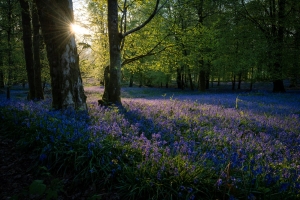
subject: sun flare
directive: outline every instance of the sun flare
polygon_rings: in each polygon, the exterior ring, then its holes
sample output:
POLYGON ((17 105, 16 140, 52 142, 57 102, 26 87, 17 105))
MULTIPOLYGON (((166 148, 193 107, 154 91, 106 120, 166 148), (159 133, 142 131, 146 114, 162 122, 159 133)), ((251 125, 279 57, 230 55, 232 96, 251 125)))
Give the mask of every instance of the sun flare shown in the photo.
POLYGON ((87 29, 79 25, 75 24, 71 24, 71 31, 76 34, 83 35, 84 34, 88 34, 89 32, 87 29))

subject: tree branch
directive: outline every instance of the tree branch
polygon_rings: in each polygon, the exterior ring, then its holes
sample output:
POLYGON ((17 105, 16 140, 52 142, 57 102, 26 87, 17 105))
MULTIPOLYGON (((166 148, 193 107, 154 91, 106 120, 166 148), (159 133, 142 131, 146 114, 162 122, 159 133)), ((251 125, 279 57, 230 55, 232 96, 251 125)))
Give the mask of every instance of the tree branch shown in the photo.
POLYGON ((261 26, 261 24, 252 16, 251 15, 247 9, 245 4, 244 0, 242 0, 242 4, 244 9, 246 13, 244 14, 246 14, 246 18, 255 25, 265 34, 267 33, 267 30, 261 26))
POLYGON ((154 52, 155 48, 156 50, 160 44, 164 41, 165 41, 166 38, 170 36, 169 34, 167 35, 151 49, 147 52, 147 53, 136 56, 132 58, 127 59, 125 58, 121 65, 122 66, 123 66, 130 63, 138 60, 145 57, 154 55, 159 53, 167 49, 168 48, 172 47, 175 45, 170 45, 163 48, 156 52, 154 52))
POLYGON ((157 13, 159 9, 158 8, 158 7, 160 0, 156 0, 156 3, 155 8, 152 13, 146 21, 137 27, 126 32, 122 34, 121 32, 123 38, 141 29, 149 23, 154 17, 157 13))

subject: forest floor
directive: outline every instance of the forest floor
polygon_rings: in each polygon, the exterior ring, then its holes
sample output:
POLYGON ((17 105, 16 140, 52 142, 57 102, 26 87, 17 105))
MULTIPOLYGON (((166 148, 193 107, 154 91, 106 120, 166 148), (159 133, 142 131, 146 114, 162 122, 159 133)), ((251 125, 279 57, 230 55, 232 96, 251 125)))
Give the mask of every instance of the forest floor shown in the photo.
MULTIPOLYGON (((30 184, 35 180, 41 179, 41 174, 37 173, 37 166, 33 167, 34 163, 36 163, 37 155, 33 152, 21 150, 18 147, 17 140, 6 136, 8 132, 5 127, 2 121, 0 127, 0 199, 6 200, 7 199, 25 199, 23 198, 17 198, 16 194, 23 196, 22 194, 28 193, 30 184)), ((92 188, 85 187, 81 189, 76 188, 76 190, 73 189, 71 185, 71 181, 64 179, 64 188, 63 196, 58 196, 57 200, 58 199, 86 199, 92 192, 92 188)), ((23 89, 19 86, 11 92, 12 97, 22 98, 26 97, 27 89, 23 89)), ((213 92, 220 92, 224 91, 231 92, 231 86, 232 85, 228 84, 221 87, 216 86, 208 91, 213 92)), ((271 91, 270 84, 266 85, 257 85, 255 90, 262 90, 271 91)), ((294 88, 290 89, 287 87, 287 92, 300 92, 300 88, 294 88)), ((104 199, 119 199, 114 195, 109 195, 104 199)), ((0 90, 0 94, 3 98, 5 96, 5 92, 0 90)), ((31 195, 29 199, 42 199, 31 195)))
MULTIPOLYGON (((30 169, 35 158, 34 153, 30 152, 20 152, 16 147, 16 141, 6 138, 1 134, 0 137, 0 196, 1 199, 10 199, 13 194, 18 194, 22 192, 25 188, 29 186, 34 179, 33 173, 30 169)), ((2 128, 1 133, 5 132, 2 128)))

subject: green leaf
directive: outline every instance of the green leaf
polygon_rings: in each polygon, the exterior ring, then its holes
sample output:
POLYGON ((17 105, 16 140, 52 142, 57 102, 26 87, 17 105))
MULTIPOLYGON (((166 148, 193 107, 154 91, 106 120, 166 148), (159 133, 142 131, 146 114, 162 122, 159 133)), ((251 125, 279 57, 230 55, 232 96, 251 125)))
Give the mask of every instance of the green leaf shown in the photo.
POLYGON ((29 190, 30 194, 37 195, 35 194, 40 195, 41 195, 45 192, 46 188, 46 186, 47 185, 43 184, 43 180, 34 180, 30 186, 29 185, 29 190))
POLYGON ((57 199, 58 195, 57 190, 53 190, 51 189, 49 190, 48 190, 46 199, 48 200, 51 199, 57 199))

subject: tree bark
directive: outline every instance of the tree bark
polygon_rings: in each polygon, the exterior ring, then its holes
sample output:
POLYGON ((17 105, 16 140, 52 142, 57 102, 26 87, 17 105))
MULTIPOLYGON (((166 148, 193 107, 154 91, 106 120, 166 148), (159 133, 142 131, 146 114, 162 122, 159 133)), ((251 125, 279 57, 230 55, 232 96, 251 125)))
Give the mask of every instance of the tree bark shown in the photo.
POLYGON ((200 67, 199 74, 199 90, 204 92, 206 87, 206 79, 205 81, 206 75, 206 71, 204 69, 204 61, 202 57, 199 61, 199 69, 200 67))
POLYGON ((178 89, 183 89, 182 75, 181 68, 182 67, 177 67, 177 85, 178 89))
MULTIPOLYGON (((110 69, 109 67, 110 79, 109 84, 107 89, 108 99, 108 103, 121 104, 121 63, 122 65, 121 58, 121 44, 123 39, 127 36, 141 29, 152 20, 158 10, 159 0, 156 0, 156 5, 154 10, 147 20, 140 25, 128 31, 123 33, 119 31, 118 18, 119 20, 118 11, 118 0, 107 0, 108 6, 108 34, 109 38, 110 60, 110 69)), ((126 26, 126 21, 123 25, 126 26)), ((126 28, 123 29, 126 31, 126 28)))
POLYGON ((206 80, 205 87, 207 89, 209 89, 209 77, 210 75, 208 71, 206 71, 205 76, 205 82, 206 80))
POLYGON ((253 88, 254 76, 254 68, 252 65, 251 70, 251 74, 250 85, 249 89, 251 92, 253 88))
POLYGON ((86 99, 84 92, 82 80, 79 67, 79 59, 74 35, 70 29, 70 24, 74 21, 72 0, 35 0, 37 6, 40 23, 47 51, 47 55, 50 67, 51 84, 52 90, 52 108, 57 109, 72 108, 82 110, 87 110, 86 99))
POLYGON ((32 17, 33 37, 33 49, 34 69, 34 79, 35 95, 35 99, 39 100, 44 99, 43 89, 42 87, 41 72, 40 53, 40 36, 39 29, 40 31, 40 26, 38 18, 38 14, 37 9, 35 4, 33 4, 32 9, 32 17))
POLYGON ((110 66, 106 66, 104 70, 104 87, 105 87, 103 96, 102 97, 103 102, 105 103, 109 101, 108 94, 108 90, 109 92, 108 87, 110 78, 109 67, 110 66))
POLYGON ((233 75, 232 80, 232 90, 235 90, 236 76, 237 75, 233 75))
POLYGON ((200 91, 203 91, 204 92, 206 88, 206 79, 205 81, 206 74, 205 70, 200 70, 199 75, 199 85, 200 91))
POLYGON ((299 24, 296 28, 296 31, 294 41, 295 51, 294 49, 293 55, 294 59, 293 60, 293 65, 291 77, 291 82, 289 87, 296 87, 297 85, 297 80, 299 76, 300 64, 299 54, 300 46, 300 27, 299 24))
POLYGON ((3 66, 3 54, 1 50, 0 52, 0 88, 4 88, 4 76, 2 68, 3 66))
POLYGON ((129 87, 133 87, 133 73, 131 73, 130 76, 130 80, 129 87))
POLYGON ((7 84, 9 88, 12 84, 12 70, 11 68, 13 64, 12 55, 12 43, 11 39, 12 35, 12 19, 13 5, 11 1, 12 0, 8 0, 7 2, 8 6, 7 19, 7 31, 6 29, 7 35, 8 52, 7 50, 8 59, 7 57, 8 63, 8 77, 7 84))
POLYGON ((275 60, 273 72, 274 79, 273 82, 273 92, 285 92, 285 90, 282 78, 282 67, 283 69, 282 62, 282 54, 284 38, 284 29, 283 24, 285 16, 285 5, 286 1, 284 0, 278 0, 278 22, 277 31, 272 32, 274 37, 275 35, 275 49, 272 50, 275 52, 275 60))
POLYGON ((238 75, 238 88, 236 89, 241 89, 242 75, 241 71, 238 75))
POLYGON ((29 86, 29 90, 28 99, 31 100, 35 99, 35 94, 34 75, 34 64, 33 60, 32 41, 32 40, 31 19, 28 2, 24 0, 19 0, 20 5, 22 10, 21 13, 22 18, 23 38, 23 46, 25 54, 26 68, 28 82, 29 86))
POLYGON ((108 101, 112 103, 121 104, 120 89, 121 91, 121 46, 122 36, 123 35, 119 34, 118 28, 118 1, 116 0, 108 0, 108 34, 109 38, 110 60, 110 64, 109 69, 110 75, 110 79, 107 90, 108 96, 108 101))

